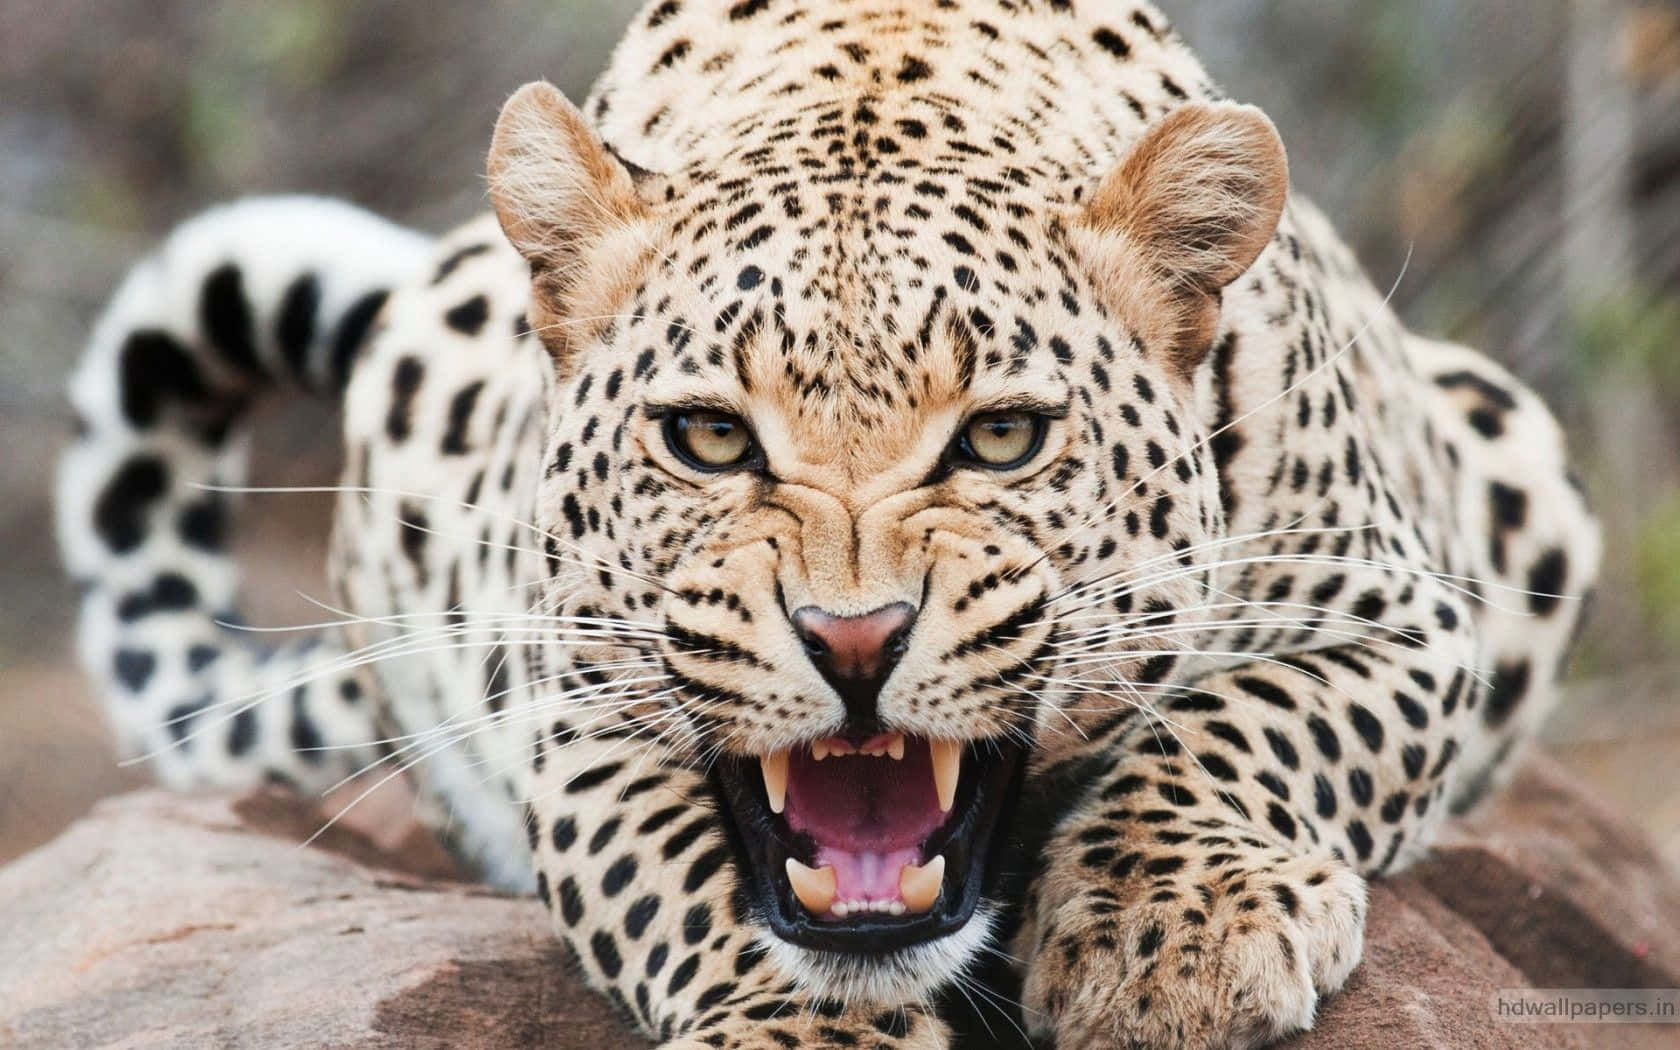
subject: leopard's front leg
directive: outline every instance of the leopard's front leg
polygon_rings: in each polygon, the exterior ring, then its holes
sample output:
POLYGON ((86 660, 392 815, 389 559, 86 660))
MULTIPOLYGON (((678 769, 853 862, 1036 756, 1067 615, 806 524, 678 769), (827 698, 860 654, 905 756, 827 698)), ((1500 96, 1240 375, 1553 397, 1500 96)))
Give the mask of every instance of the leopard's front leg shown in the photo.
POLYGON ((1362 957, 1365 878, 1407 862, 1427 844, 1441 815, 1444 784, 1459 749, 1472 682, 1460 667, 1462 640, 1450 638, 1420 647, 1376 640, 1276 662, 1258 662, 1207 676, 1120 732, 1109 747, 1114 763, 1057 829, 1047 850, 1045 871, 1029 898, 1017 953, 1029 962, 1024 1003, 1030 1025, 1055 1035, 1058 1050, 1097 1050, 1120 1046, 1215 1048, 1259 1046, 1312 1024, 1319 998, 1340 986, 1362 957))
POLYGON ((947 1045, 945 1026, 919 1006, 855 1006, 823 1000, 776 970, 759 945, 769 934, 738 911, 734 855, 702 778, 690 770, 661 766, 653 750, 618 740, 587 740, 556 746, 549 742, 537 768, 528 822, 539 891, 563 940, 576 952, 591 983, 613 999, 667 1050, 714 1048, 762 1050, 867 1046, 903 1050, 943 1050, 947 1045))

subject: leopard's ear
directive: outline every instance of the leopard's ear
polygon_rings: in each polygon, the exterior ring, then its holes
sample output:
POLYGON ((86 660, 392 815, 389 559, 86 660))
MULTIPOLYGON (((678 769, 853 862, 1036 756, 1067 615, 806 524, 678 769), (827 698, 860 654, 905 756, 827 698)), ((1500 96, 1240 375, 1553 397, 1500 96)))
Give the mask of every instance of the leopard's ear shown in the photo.
POLYGON ((1082 250, 1094 268, 1100 294, 1107 293, 1130 321, 1170 348, 1183 375, 1190 375, 1206 354, 1218 326, 1220 291, 1248 270, 1273 237, 1287 198, 1289 181, 1286 154, 1273 124, 1255 107, 1224 103, 1182 105, 1149 129, 1123 161, 1098 186, 1075 221, 1082 250))
POLYGON ((603 143, 576 109, 554 85, 537 80, 522 87, 504 105, 497 122, 488 159, 489 194, 505 235, 532 266, 533 281, 530 323, 558 359, 596 316, 605 313, 647 256, 649 213, 627 168, 603 143))

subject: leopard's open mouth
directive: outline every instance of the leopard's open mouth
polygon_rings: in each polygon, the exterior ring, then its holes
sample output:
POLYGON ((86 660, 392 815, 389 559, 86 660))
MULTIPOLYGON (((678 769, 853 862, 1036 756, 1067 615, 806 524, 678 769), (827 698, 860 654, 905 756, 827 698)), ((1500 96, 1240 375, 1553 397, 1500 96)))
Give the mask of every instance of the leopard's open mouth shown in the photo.
POLYGON ((758 759, 726 759, 714 767, 749 893, 777 937, 794 944, 819 950, 879 954, 959 931, 971 918, 991 875, 1001 819, 1014 794, 1024 753, 1019 746, 991 740, 961 743, 880 732, 866 740, 830 737, 758 759))

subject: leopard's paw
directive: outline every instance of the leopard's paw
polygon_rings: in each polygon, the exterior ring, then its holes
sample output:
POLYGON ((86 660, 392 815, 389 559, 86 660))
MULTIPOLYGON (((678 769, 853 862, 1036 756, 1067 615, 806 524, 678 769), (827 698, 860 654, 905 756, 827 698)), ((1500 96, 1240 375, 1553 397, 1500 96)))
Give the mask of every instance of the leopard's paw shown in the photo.
POLYGON ((1030 960, 1024 999, 1028 1019, 1039 1033, 1053 1036, 1057 1050, 1111 1050, 1118 1047, 1231 1050, 1260 1047, 1312 1025, 1320 996, 1338 988, 1361 959, 1366 895, 1363 880, 1346 865, 1331 860, 1295 858, 1246 872, 1233 868, 1196 879, 1159 881, 1146 889, 1146 897, 1124 903, 1107 889, 1086 890, 1060 906, 1044 929, 1030 960))

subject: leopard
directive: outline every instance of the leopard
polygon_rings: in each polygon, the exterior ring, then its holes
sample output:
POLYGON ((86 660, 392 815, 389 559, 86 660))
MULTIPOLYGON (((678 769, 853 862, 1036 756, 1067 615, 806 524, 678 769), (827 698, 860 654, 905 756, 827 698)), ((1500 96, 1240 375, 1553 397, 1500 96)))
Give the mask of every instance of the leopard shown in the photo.
POLYGON ((1368 884, 1424 857, 1445 823, 1502 784, 1549 709, 1600 558, 1600 538, 1555 419, 1536 395, 1486 355, 1408 330, 1325 216, 1291 186, 1286 147, 1262 111, 1227 97, 1155 6, 1090 0, 649 0, 580 107, 540 80, 506 101, 487 152, 488 213, 437 239, 323 197, 249 197, 188 220, 133 268, 94 327, 69 389, 77 430, 57 475, 59 539, 79 596, 78 649, 122 745, 175 788, 326 790, 354 775, 411 781, 422 817, 463 865, 494 888, 540 897, 573 966, 666 1050, 990 1046, 1249 1048, 1307 1028, 1362 960, 1368 884), (337 399, 343 438, 321 622, 299 642, 242 622, 232 535, 246 485, 250 406, 285 391, 337 399))

